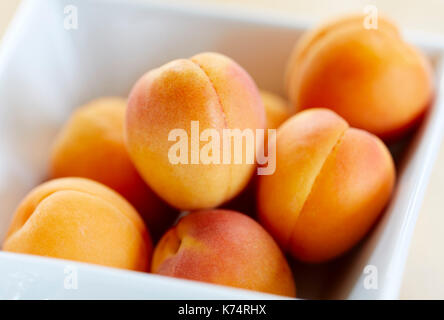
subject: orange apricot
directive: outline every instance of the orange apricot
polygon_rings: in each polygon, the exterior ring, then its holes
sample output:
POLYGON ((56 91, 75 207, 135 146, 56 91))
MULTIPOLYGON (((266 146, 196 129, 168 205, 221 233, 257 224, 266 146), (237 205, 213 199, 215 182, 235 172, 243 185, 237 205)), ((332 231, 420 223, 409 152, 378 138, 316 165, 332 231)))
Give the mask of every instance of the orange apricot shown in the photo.
POLYGON ((395 170, 393 160, 388 150, 378 137, 359 129, 350 128, 345 120, 328 109, 308 109, 297 114, 285 122, 278 130, 276 144, 276 170, 274 174, 259 176, 258 183, 257 205, 259 219, 263 225, 279 243, 283 249, 299 260, 310 262, 322 262, 335 258, 350 249, 368 232, 383 210, 389 200, 395 181, 395 170))
POLYGON ((393 140, 405 134, 423 115, 433 96, 432 70, 429 62, 419 50, 405 42, 395 25, 383 17, 378 17, 378 28, 366 28, 364 15, 356 15, 338 19, 307 32, 295 46, 287 67, 286 78, 287 92, 294 111, 310 108, 328 108, 336 112, 354 127, 364 129, 386 140, 393 140))
POLYGON ((3 250, 7 251, 52 257, 139 271, 148 271, 152 249, 150 236, 142 220, 135 209, 120 195, 106 186, 91 180, 82 178, 61 178, 44 183, 32 190, 19 205, 15 213, 6 238, 3 244, 3 250))
POLYGON ((155 194, 146 184, 140 176, 130 159, 124 140, 124 127, 126 104, 126 99, 115 97, 108 97, 95 100, 75 110, 56 138, 52 148, 50 160, 50 178, 73 177, 82 177, 91 179, 104 184, 123 195, 138 211, 147 224, 155 239, 159 237, 172 225, 178 214, 155 194))
MULTIPOLYGON (((290 109, 287 103, 284 99, 277 95, 262 89, 260 92, 264 105, 266 117, 266 129, 276 129, 288 118, 290 117, 290 109)), ((256 215, 256 198, 257 176, 255 173, 250 181, 241 193, 231 200, 223 205, 223 208, 241 212, 252 217, 256 215)), ((268 150, 268 130, 266 130, 265 133, 264 150, 268 150)))
MULTIPOLYGON (((184 210, 191 210, 215 207, 237 195, 247 184, 255 168, 255 164, 244 161, 240 164, 218 162, 204 163, 193 158, 193 122, 197 124, 198 133, 213 128, 221 138, 223 129, 251 129, 255 137, 255 129, 265 127, 265 116, 263 104, 258 90, 253 80, 240 66, 228 57, 214 53, 202 53, 187 59, 175 60, 145 74, 134 86, 129 97, 126 119, 126 140, 129 152, 135 164, 142 176, 155 192, 174 207, 184 210), (170 139, 170 135, 178 131, 186 135, 186 145, 190 147, 181 162, 172 163, 170 153, 172 146, 178 143, 170 139)), ((195 143, 201 152, 207 143, 200 140, 195 143)), ((219 154, 222 159, 223 143, 219 142, 219 154)), ((245 154, 245 144, 242 153, 245 154)))
POLYGON ((162 237, 155 249, 152 262, 152 272, 162 275, 188 279, 241 288, 294 297, 295 293, 295 285, 291 271, 285 258, 278 246, 267 232, 255 221, 249 217, 238 212, 225 210, 209 210, 194 212, 184 217, 162 237))
POLYGON ((266 117, 266 129, 277 129, 284 121, 290 117, 290 107, 286 101, 281 97, 273 93, 261 89, 260 93, 264 105, 266 117))

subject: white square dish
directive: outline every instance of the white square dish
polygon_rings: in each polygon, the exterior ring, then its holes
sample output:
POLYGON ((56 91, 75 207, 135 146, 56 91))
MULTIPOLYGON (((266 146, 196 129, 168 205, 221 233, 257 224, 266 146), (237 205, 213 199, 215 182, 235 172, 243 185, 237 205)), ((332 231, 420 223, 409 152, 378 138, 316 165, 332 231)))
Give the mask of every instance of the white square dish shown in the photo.
MULTIPOLYGON (((295 42, 308 25, 277 16, 254 15, 211 8, 189 7, 137 0, 82 0, 34 1, 28 0, 23 2, 3 42, 0 53, 0 240, 2 241, 15 208, 23 196, 46 177, 49 146, 57 130, 75 107, 99 96, 116 95, 126 96, 134 82, 144 73, 173 59, 187 57, 203 51, 217 51, 232 57, 252 75, 259 87, 283 94, 283 75, 286 61, 295 42), (78 29, 68 30, 64 29, 64 7, 73 4, 78 11, 78 29)), ((422 48, 429 56, 435 68, 437 95, 435 101, 404 152, 399 166, 396 190, 388 208, 374 229, 353 252, 331 263, 318 266, 295 264, 295 275, 299 296, 303 298, 392 299, 398 296, 410 241, 423 196, 442 137, 444 126, 444 40, 417 34, 407 34, 409 40, 422 48), (365 276, 364 269, 368 264, 377 267, 377 289, 364 289, 365 276)), ((0 252, 0 299, 44 299, 255 299, 280 297, 224 287, 55 259, 0 252), (77 271, 78 289, 64 289, 64 279, 73 268, 77 271)))

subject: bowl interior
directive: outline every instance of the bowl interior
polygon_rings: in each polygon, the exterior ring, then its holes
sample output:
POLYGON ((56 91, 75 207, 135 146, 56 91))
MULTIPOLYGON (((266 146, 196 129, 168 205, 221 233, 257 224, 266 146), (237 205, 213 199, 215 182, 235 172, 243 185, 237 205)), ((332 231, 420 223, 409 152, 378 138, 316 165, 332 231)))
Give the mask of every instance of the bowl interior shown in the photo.
MULTIPOLYGON (((260 87, 283 95, 283 76, 286 62, 293 46, 305 28, 295 23, 285 23, 257 18, 226 15, 222 12, 200 11, 128 1, 64 1, 29 1, 24 5, 0 56, 0 239, 4 238, 7 227, 17 204, 30 189, 46 178, 48 153, 54 135, 75 107, 97 97, 111 95, 126 96, 134 83, 144 72, 177 58, 189 57, 203 51, 216 51, 230 56, 246 69, 260 87), (64 29, 64 6, 74 4, 78 11, 78 30, 64 29)), ((435 103, 421 125, 409 139, 392 148, 398 163, 398 184, 395 195, 381 220, 368 237, 349 254, 331 263, 315 266, 309 266, 294 262, 294 267, 299 296, 305 298, 365 298, 396 297, 402 272, 403 258, 398 251, 408 245, 409 237, 405 238, 406 228, 414 224, 414 214, 408 204, 418 187, 416 183, 420 177, 421 152, 429 150, 427 135, 433 135, 433 113, 439 112, 435 103), (378 267, 379 286, 377 290, 365 290, 363 268, 369 264, 378 267)), ((430 58, 436 64, 439 55, 431 52, 430 58)), ((193 283, 187 283, 192 293, 193 283)))

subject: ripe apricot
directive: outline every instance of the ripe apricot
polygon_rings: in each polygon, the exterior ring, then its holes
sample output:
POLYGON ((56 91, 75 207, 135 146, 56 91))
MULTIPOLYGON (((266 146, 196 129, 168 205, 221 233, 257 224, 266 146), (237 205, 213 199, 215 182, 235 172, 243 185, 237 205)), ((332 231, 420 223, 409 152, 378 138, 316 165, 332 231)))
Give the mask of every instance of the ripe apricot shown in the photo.
POLYGON ((15 213, 6 238, 3 244, 3 250, 7 251, 52 257, 140 271, 148 271, 152 249, 150 236, 142 220, 134 208, 120 195, 106 186, 91 180, 82 178, 61 178, 44 183, 32 190, 19 205, 15 213))
POLYGON ((290 107, 286 101, 281 97, 273 93, 263 90, 260 91, 262 100, 264 104, 265 111, 266 117, 266 129, 277 129, 284 121, 290 117, 290 107))
POLYGON ((335 20, 306 33, 296 45, 289 62, 286 75, 287 93, 295 111, 307 108, 329 108, 344 118, 351 126, 367 130, 386 140, 393 140, 404 134, 419 120, 430 103, 433 95, 432 73, 430 63, 418 49, 405 42, 395 25, 383 17, 378 17, 377 29, 365 27, 365 15, 356 15, 335 20))
MULTIPOLYGON (((266 117, 266 129, 276 129, 287 119, 290 117, 290 109, 287 102, 279 96, 273 93, 263 90, 260 91, 264 106, 266 117)), ((224 204, 223 208, 241 212, 252 217, 256 215, 256 199, 257 175, 253 175, 249 182, 242 192, 230 201, 224 204)), ((266 130, 265 133, 264 149, 268 154, 268 130, 266 130)))
POLYGON ((273 236, 283 249, 299 260, 310 262, 323 262, 339 256, 355 245, 369 230, 379 216, 389 200, 395 181, 395 170, 393 160, 388 150, 378 137, 359 129, 350 128, 345 120, 328 109, 308 109, 297 114, 285 122, 278 130, 276 144, 276 170, 274 174, 259 176, 257 202, 259 219, 263 225, 273 236))
MULTIPOLYGON (((132 159, 142 176, 155 192, 173 206, 183 210, 189 210, 215 207, 237 195, 247 184, 255 168, 255 164, 244 161, 240 164, 219 162, 205 163, 193 160, 193 123, 197 123, 199 132, 203 132, 207 129, 214 129, 221 138, 223 129, 251 129, 255 137, 255 129, 264 128, 265 124, 264 107, 258 90, 253 80, 240 66, 228 57, 214 53, 202 53, 187 59, 175 60, 145 74, 134 86, 129 97, 126 119, 126 142, 132 159), (175 143, 170 138, 170 134, 178 131, 186 133, 187 152, 184 157, 186 161, 173 164, 170 158, 170 149, 175 143)), ((197 149, 202 151, 207 143, 200 140, 196 142, 197 149)), ((218 150, 221 159, 224 151, 221 141, 218 150)), ((245 142, 241 153, 245 154, 245 142)), ((211 142, 215 138, 207 137, 211 142)), ((231 153, 232 160, 235 155, 231 153)))
POLYGON ((126 99, 115 97, 105 97, 93 101, 75 110, 56 138, 52 148, 50 160, 50 178, 73 177, 82 177, 91 179, 104 184, 123 195, 138 211, 147 224, 155 239, 159 237, 171 226, 178 213, 161 200, 146 184, 140 176, 130 159, 124 140, 124 127, 126 104, 126 99))
POLYGON ((171 229, 164 235, 155 248, 152 264, 152 272, 163 275, 213 283, 281 295, 295 296, 295 285, 291 271, 285 258, 278 246, 267 232, 255 221, 249 217, 238 212, 225 210, 208 210, 194 212, 181 219, 176 226, 171 229))

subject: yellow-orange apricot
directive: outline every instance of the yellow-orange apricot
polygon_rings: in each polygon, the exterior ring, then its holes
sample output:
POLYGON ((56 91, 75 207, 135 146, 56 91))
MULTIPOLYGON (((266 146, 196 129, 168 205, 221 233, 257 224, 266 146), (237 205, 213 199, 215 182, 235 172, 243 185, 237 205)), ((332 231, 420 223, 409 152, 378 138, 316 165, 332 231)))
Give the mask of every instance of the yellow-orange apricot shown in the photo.
POLYGON ((330 110, 313 108, 300 112, 282 124, 278 130, 276 144, 276 170, 274 174, 259 176, 257 202, 259 219, 263 225, 274 237, 283 249, 299 260, 310 262, 322 262, 337 257, 351 248, 367 233, 383 210, 389 200, 395 181, 395 169, 391 155, 380 139, 366 131, 349 127, 346 121, 330 110))
MULTIPOLYGON (((290 117, 290 109, 287 103, 284 99, 277 95, 262 89, 260 92, 264 105, 266 117, 266 129, 276 129, 288 118, 290 117)), ((241 193, 227 203, 223 204, 223 208, 241 212, 252 217, 256 215, 256 199, 257 175, 255 173, 250 181, 241 193)), ((264 150, 268 150, 268 131, 266 130, 265 133, 264 150)))
POLYGON ((194 280, 288 296, 295 296, 295 285, 291 271, 285 258, 278 246, 267 232, 255 221, 249 217, 238 212, 226 210, 208 210, 194 212, 181 219, 176 226, 171 229, 164 235, 155 248, 152 263, 152 272, 163 275, 194 280))
MULTIPOLYGON (((242 190, 248 182, 255 168, 255 164, 244 161, 240 164, 222 162, 205 164, 193 159, 192 121, 198 121, 198 134, 208 129, 215 129, 219 136, 223 137, 223 129, 252 129, 254 134, 256 129, 265 127, 265 116, 263 104, 258 90, 254 82, 245 70, 228 57, 214 53, 202 53, 187 59, 175 60, 145 74, 134 86, 129 97, 126 119, 126 139, 129 152, 135 164, 142 176, 155 192, 173 206, 185 210, 190 210, 215 207, 232 198, 242 190), (168 137, 178 130, 185 133, 189 149, 184 162, 172 163, 169 156, 170 148, 178 143, 168 137)), ((202 150, 209 142, 197 141, 198 150, 202 150)), ((223 143, 220 141, 220 155, 223 155, 223 143)), ((245 154, 245 142, 242 153, 245 154)))
POLYGON ((277 129, 284 121, 290 117, 290 107, 284 99, 277 95, 267 91, 261 89, 260 93, 264 105, 266 117, 266 129, 277 129))
POLYGON ((430 64, 423 54, 411 45, 405 42, 395 25, 383 17, 378 17, 378 28, 368 28, 365 23, 366 17, 362 15, 355 15, 335 20, 306 33, 296 45, 288 65, 286 76, 287 93, 295 111, 307 108, 328 108, 336 112, 354 127, 364 129, 385 139, 392 140, 402 135, 418 121, 431 101, 433 94, 432 72, 430 64))
POLYGON ((52 257, 140 271, 148 271, 152 249, 150 236, 142 220, 135 209, 120 195, 106 186, 92 180, 81 178, 61 178, 44 183, 32 190, 18 206, 3 245, 3 250, 7 251, 52 257))
POLYGON ((178 213, 161 200, 146 184, 140 176, 132 163, 127 151, 124 139, 124 127, 126 104, 126 99, 115 97, 108 97, 95 100, 79 108, 73 113, 56 138, 52 148, 50 162, 50 178, 71 177, 82 177, 91 179, 104 184, 118 192, 122 195, 135 207, 147 224, 155 239, 161 236, 172 224, 178 213))

